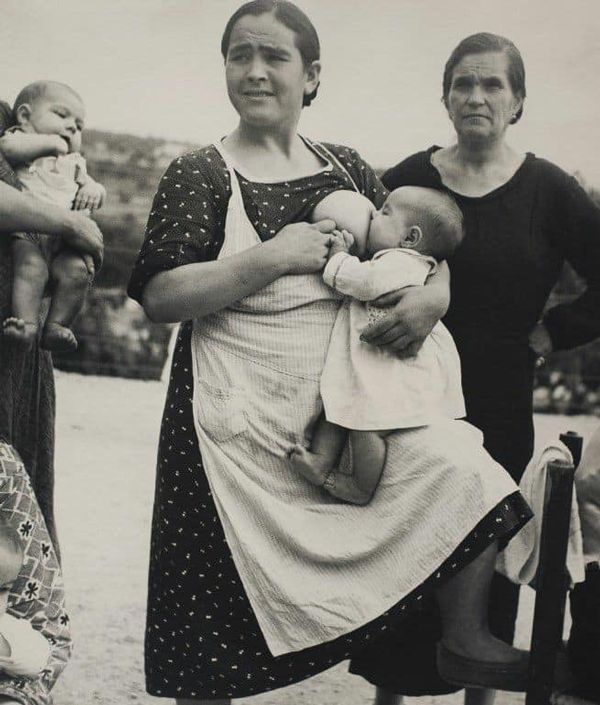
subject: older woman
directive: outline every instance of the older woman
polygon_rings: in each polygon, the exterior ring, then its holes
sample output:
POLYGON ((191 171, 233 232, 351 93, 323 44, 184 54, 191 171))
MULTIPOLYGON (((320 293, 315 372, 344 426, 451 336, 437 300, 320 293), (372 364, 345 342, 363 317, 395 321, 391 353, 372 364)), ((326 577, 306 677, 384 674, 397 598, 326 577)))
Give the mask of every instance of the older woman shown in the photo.
MULTIPOLYGON (((20 454, 29 475, 53 542, 58 550, 53 511, 54 472, 53 468, 54 446, 54 384, 51 356, 36 344, 26 350, 0 335, 0 440, 11 444, 20 454)), ((9 234, 15 231, 28 231, 41 232, 60 237, 72 247, 83 253, 91 254, 99 267, 102 259, 102 235, 91 218, 37 201, 19 192, 20 184, 4 158, 0 153, 0 320, 10 315, 12 286, 12 264, 9 234)), ((12 112, 6 103, 0 101, 0 134, 13 123, 12 112)))
MULTIPOLYGON (((411 432, 390 434, 385 476, 373 501, 366 507, 334 503, 288 467, 287 450, 306 439, 321 410, 319 379, 340 300, 321 280, 334 222, 304 223, 318 201, 339 189, 358 190, 379 206, 386 194, 370 167, 348 148, 314 143, 296 133, 301 111, 316 96, 320 72, 318 36, 308 18, 292 3, 281 0, 255 0, 241 7, 229 20, 222 39, 228 94, 240 118, 238 127, 222 141, 174 161, 163 178, 153 204, 146 236, 129 288, 154 320, 184 321, 176 346, 160 441, 151 552, 146 647, 147 688, 152 694, 180 699, 211 700, 245 696, 280 687, 322 671, 377 638, 437 586, 450 661, 480 655, 497 674, 523 673, 523 655, 493 639, 481 626, 497 539, 516 530, 529 515, 501 468, 493 479, 479 472, 480 451, 462 452, 459 444, 450 449, 425 430, 431 445, 423 454, 415 448, 411 432), (411 472, 398 473, 405 458, 411 458, 411 472)), ((399 305, 394 320, 403 319, 404 344, 428 332, 446 307, 445 280, 437 276, 430 285, 412 290, 399 305)))
MULTIPOLYGON (((451 304, 444 321, 453 335, 460 353, 468 420, 483 431, 486 449, 518 482, 533 451, 532 388, 535 357, 589 342, 600 334, 600 211, 573 178, 545 159, 515 151, 505 141, 507 129, 522 117, 525 94, 525 72, 521 54, 511 41, 486 32, 466 38, 455 48, 444 69, 443 101, 456 132, 458 143, 446 148, 433 147, 405 159, 386 173, 382 180, 389 189, 405 185, 416 185, 447 190, 453 195, 464 213, 466 234, 463 243, 449 262, 451 271, 451 304), (542 311, 566 260, 587 282, 587 289, 577 300, 542 311)), ((435 672, 434 647, 438 629, 432 613, 415 621, 398 639, 355 660, 350 668, 386 690, 411 695, 452 691, 452 687, 442 682, 435 672)), ((519 589, 497 575, 489 617, 495 633, 506 641, 512 642, 519 589)), ((370 335, 373 343, 395 333, 381 326, 370 335)), ((378 702, 398 701, 381 690, 378 702)), ((473 700, 490 699, 482 691, 473 700)))

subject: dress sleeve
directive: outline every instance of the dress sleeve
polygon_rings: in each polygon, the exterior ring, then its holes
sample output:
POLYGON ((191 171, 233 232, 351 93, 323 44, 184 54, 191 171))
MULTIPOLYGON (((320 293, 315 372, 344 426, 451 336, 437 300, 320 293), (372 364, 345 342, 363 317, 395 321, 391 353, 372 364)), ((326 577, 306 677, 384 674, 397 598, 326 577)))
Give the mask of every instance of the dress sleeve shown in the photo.
POLYGON ((565 259, 585 282, 586 286, 584 293, 572 302, 555 306, 545 314, 544 321, 552 340, 554 349, 569 349, 587 343, 600 336, 600 209, 573 177, 565 175, 565 185, 559 199, 563 212, 562 231, 559 236, 565 259))
POLYGON ((15 617, 28 620, 33 628, 41 633, 50 645, 50 656, 45 667, 36 679, 13 677, 0 673, 0 695, 5 695, 28 705, 48 705, 52 702, 50 692, 69 659, 72 647, 61 570, 43 518, 33 492, 29 478, 17 453, 9 444, 0 443, 0 516, 16 530, 22 541, 24 552, 24 562, 18 577, 11 589, 8 602, 8 612, 15 617))
POLYGON ((216 259, 223 241, 226 209, 230 191, 227 171, 219 172, 214 163, 219 158, 216 153, 211 157, 207 148, 174 160, 161 179, 153 202, 146 229, 144 242, 132 272, 128 288, 128 295, 141 303, 144 287, 155 274, 186 264, 216 259))

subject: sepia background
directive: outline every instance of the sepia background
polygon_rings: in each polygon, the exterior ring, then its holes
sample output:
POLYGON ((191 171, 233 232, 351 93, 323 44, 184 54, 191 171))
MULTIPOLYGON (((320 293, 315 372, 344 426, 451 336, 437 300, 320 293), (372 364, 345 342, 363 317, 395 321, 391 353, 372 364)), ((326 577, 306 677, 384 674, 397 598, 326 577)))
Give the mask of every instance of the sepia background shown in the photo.
MULTIPOLYGON (((141 242, 152 195, 163 170, 180 153, 220 138, 236 125, 236 116, 226 97, 220 41, 225 23, 240 2, 223 0, 0 0, 0 41, 3 48, 0 97, 11 103, 24 84, 45 78, 67 82, 81 94, 87 109, 84 149, 91 174, 108 188, 108 203, 97 216, 107 241, 106 262, 78 325, 80 352, 58 360, 57 473, 57 511, 76 648, 74 660, 56 688, 57 703, 151 701, 143 692, 142 647, 146 571, 156 443, 164 393, 161 377, 170 328, 150 324, 124 293, 129 271, 141 242)), ((369 0, 298 0, 319 31, 322 48, 322 82, 317 101, 302 115, 301 131, 314 139, 349 144, 379 171, 432 144, 449 144, 453 133, 440 100, 443 65, 460 38, 477 31, 490 31, 510 37, 522 51, 526 68, 528 93, 523 120, 510 129, 509 140, 515 147, 548 158, 578 178, 600 204, 600 3, 596 0, 369 0)), ((569 427, 589 433, 600 416, 600 347, 592 344, 571 357, 556 355, 539 375, 536 397, 537 410, 572 415, 536 417, 541 441, 569 427)), ((369 687, 340 668, 280 693, 252 698, 257 703, 367 703, 369 687)), ((575 296, 579 285, 574 273, 566 271, 553 299, 575 296)), ((526 598, 519 629, 520 640, 526 641, 530 600, 526 598)))

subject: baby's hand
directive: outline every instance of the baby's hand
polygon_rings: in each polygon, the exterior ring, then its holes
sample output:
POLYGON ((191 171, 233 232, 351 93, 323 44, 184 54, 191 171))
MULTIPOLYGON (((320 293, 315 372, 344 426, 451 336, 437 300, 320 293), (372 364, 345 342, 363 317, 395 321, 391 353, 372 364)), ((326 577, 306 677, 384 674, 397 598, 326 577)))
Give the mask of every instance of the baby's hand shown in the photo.
POLYGON ((334 230, 332 233, 335 237, 330 247, 328 258, 331 259, 336 254, 340 252, 344 252, 348 253, 354 242, 354 238, 351 233, 345 230, 334 230))
POLYGON ((94 211, 102 206, 106 197, 106 190, 101 184, 90 179, 85 184, 81 185, 75 197, 73 205, 73 210, 87 210, 94 211))

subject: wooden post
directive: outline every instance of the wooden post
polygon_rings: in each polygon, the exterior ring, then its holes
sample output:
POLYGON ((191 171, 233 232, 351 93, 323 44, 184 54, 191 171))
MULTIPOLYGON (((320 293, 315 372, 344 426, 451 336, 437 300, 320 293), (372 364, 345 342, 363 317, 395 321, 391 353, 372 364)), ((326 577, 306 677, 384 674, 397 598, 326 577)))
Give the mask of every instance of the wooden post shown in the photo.
POLYGON ((569 531, 575 466, 567 461, 558 460, 548 463, 547 492, 548 501, 543 514, 539 565, 536 584, 536 595, 530 656, 529 679, 526 700, 526 705, 549 705, 553 684, 553 678, 557 652, 561 645, 566 595, 568 587, 568 576, 566 572, 566 559, 569 531))
POLYGON ((569 450, 573 458, 573 463, 576 470, 579 465, 582 454, 583 438, 577 433, 573 431, 568 431, 560 435, 560 440, 569 450))

